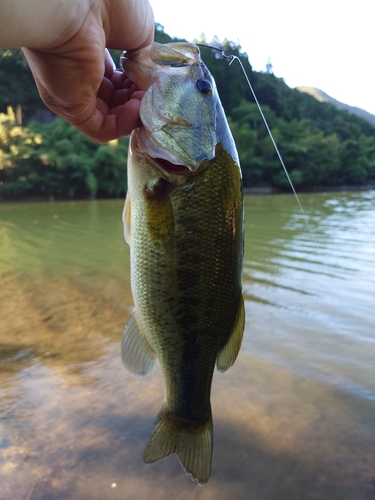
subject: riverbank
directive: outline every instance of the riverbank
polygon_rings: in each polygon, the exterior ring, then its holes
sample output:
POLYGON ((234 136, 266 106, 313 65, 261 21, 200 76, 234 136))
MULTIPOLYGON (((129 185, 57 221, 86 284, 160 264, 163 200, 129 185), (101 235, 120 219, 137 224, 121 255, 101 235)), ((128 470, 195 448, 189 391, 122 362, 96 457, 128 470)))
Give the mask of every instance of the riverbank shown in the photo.
MULTIPOLYGON (((124 197, 114 197, 110 198, 106 197, 95 197, 97 198, 90 197, 78 196, 73 198, 58 196, 22 196, 4 197, 0 196, 0 202, 43 202, 47 201, 51 202, 66 201, 87 201, 95 199, 99 200, 110 199, 121 199, 124 197)), ((375 182, 374 184, 358 185, 323 186, 319 186, 307 188, 296 188, 297 193, 331 192, 362 191, 368 191, 375 190, 375 182)), ((291 188, 284 189, 268 186, 262 187, 244 187, 242 192, 246 195, 259 195, 282 194, 291 194, 291 188)))
MULTIPOLYGON (((370 191, 375 189, 375 184, 371 184, 373 183, 365 185, 351 185, 329 186, 320 186, 305 188, 304 187, 296 188, 297 193, 327 192, 333 192, 356 191, 370 191)), ((253 187, 255 188, 244 187, 243 190, 244 194, 264 195, 269 194, 287 194, 291 189, 282 189, 274 187, 253 187)))

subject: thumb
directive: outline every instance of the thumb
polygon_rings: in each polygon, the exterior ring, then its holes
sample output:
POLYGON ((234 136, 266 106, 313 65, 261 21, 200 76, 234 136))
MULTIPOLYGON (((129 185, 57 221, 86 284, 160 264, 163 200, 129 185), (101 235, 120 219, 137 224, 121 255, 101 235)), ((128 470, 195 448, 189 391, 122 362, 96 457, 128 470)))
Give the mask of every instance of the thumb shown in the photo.
POLYGON ((106 36, 106 47, 121 50, 134 50, 148 45, 153 42, 154 36, 154 16, 152 8, 148 0, 105 0, 104 4, 106 11, 103 17, 104 25, 104 29, 106 36))

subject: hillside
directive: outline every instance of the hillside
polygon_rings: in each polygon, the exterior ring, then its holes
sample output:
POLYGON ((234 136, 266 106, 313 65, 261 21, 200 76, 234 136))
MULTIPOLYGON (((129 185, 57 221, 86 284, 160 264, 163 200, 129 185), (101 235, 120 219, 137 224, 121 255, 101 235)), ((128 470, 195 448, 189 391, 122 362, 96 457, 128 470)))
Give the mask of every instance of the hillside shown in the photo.
MULTIPOLYGON (((57 118, 50 123, 27 122, 30 117, 46 116, 29 69, 25 65, 22 54, 16 49, 0 50, 0 199, 29 196, 66 197, 124 196, 126 189, 126 162, 128 138, 102 145, 94 143, 70 125, 57 118)), ((375 182, 375 126, 360 117, 325 102, 321 102, 308 93, 289 88, 284 81, 271 73, 253 71, 247 54, 243 53, 240 46, 234 42, 213 40, 211 44, 220 45, 226 53, 238 56, 242 63, 258 98, 295 187, 309 189, 318 187, 357 186, 375 182)), ((240 66, 235 60, 231 65, 211 48, 201 48, 202 58, 214 76, 239 153, 245 187, 272 187, 289 190, 289 186, 240 66)), ((174 41, 158 23, 155 30, 155 40, 164 43, 174 41)), ((121 51, 111 51, 115 61, 119 61, 121 51)))
POLYGON ((319 101, 331 104, 340 110, 344 110, 357 116, 367 121, 375 127, 375 115, 374 115, 363 109, 346 104, 341 102, 330 96, 318 88, 312 87, 301 86, 296 88, 297 90, 311 95, 319 101))

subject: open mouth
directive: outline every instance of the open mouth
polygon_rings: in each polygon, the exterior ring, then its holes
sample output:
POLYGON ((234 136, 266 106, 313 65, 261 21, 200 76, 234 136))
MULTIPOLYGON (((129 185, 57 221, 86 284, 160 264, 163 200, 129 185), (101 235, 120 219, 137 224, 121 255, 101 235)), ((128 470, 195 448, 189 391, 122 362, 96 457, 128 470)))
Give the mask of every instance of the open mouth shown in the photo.
POLYGON ((191 172, 188 167, 181 165, 177 165, 170 162, 164 159, 158 158, 152 158, 152 159, 158 166, 159 167, 166 172, 173 175, 181 175, 188 176, 192 173, 191 172))

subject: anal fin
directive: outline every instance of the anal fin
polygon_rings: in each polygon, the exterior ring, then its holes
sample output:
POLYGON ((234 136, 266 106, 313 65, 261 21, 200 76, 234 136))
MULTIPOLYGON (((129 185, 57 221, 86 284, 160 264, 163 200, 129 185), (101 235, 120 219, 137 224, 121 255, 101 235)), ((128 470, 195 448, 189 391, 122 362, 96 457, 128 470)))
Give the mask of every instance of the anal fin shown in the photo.
POLYGON ((136 313, 134 310, 127 324, 121 344, 121 355, 124 366, 132 373, 141 377, 146 377, 154 371, 157 363, 157 356, 151 348, 140 328, 136 319, 136 313))
POLYGON ((223 348, 219 351, 216 362, 217 370, 222 373, 231 367, 234 363, 238 355, 242 342, 245 323, 245 319, 244 300, 241 294, 239 305, 234 324, 231 334, 229 339, 223 348))

